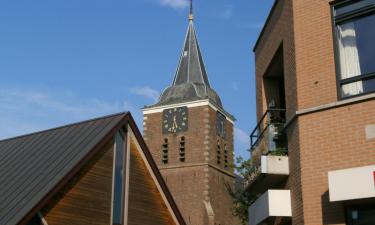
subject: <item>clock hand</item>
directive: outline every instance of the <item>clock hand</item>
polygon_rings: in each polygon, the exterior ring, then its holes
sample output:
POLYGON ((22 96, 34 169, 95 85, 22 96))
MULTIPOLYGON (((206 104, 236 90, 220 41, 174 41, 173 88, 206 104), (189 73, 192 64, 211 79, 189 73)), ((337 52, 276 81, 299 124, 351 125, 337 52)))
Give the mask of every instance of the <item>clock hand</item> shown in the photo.
POLYGON ((179 127, 178 126, 176 120, 176 116, 173 117, 173 122, 172 129, 175 130, 179 127))

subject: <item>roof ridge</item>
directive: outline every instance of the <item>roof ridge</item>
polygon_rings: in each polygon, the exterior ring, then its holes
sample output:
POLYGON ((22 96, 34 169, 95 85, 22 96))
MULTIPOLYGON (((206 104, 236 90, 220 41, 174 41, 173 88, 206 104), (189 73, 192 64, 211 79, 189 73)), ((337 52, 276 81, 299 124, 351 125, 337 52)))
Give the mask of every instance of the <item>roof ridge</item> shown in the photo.
POLYGON ((73 123, 60 126, 51 128, 44 130, 34 132, 17 136, 8 138, 1 140, 0 139, 0 143, 3 142, 12 140, 26 137, 34 135, 52 131, 61 129, 69 127, 86 123, 98 120, 100 120, 112 117, 118 116, 123 114, 124 116, 130 113, 128 112, 130 111, 125 111, 117 113, 116 113, 104 116, 94 118, 81 121, 73 123))

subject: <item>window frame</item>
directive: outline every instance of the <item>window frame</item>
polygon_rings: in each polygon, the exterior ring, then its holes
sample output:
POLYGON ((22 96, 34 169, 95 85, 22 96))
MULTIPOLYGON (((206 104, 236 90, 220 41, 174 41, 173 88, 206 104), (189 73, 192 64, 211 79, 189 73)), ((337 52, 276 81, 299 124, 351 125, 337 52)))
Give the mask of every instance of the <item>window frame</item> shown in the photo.
POLYGON ((38 214, 40 218, 43 225, 48 225, 47 221, 46 220, 40 211, 38 214))
POLYGON ((48 225, 48 224, 41 212, 38 212, 27 224, 29 225, 34 218, 36 218, 40 221, 38 221, 39 225, 48 225))
POLYGON ((126 204, 125 205, 126 197, 126 173, 128 160, 128 156, 127 154, 128 150, 127 143, 128 145, 128 140, 127 133, 126 129, 122 128, 115 135, 114 140, 114 144, 113 167, 113 171, 112 178, 113 176, 112 189, 111 214, 111 225, 125 225, 125 210, 128 210, 125 208, 126 204), (122 178, 122 182, 121 203, 121 207, 120 211, 121 215, 120 214, 121 219, 120 224, 114 222, 115 217, 114 219, 115 198, 118 196, 115 196, 116 168, 117 159, 119 151, 122 151, 122 167, 123 171, 122 178), (119 140, 122 146, 122 148, 121 148, 117 145, 119 140))
POLYGON ((373 205, 368 203, 368 204, 353 205, 351 204, 345 206, 345 212, 346 224, 349 225, 354 225, 353 223, 352 214, 350 214, 354 211, 372 210, 375 209, 373 205))
POLYGON ((363 0, 337 0, 330 3, 331 7, 332 27, 333 40, 334 48, 334 57, 336 73, 336 82, 337 96, 339 100, 344 100, 352 98, 370 94, 375 93, 375 91, 364 92, 360 94, 347 96, 342 96, 342 86, 348 84, 353 83, 359 81, 363 81, 371 79, 375 79, 375 71, 367 74, 362 74, 357 76, 344 79, 341 79, 341 73, 339 53, 337 31, 337 26, 346 22, 364 17, 371 15, 375 15, 375 4, 366 6, 349 12, 344 13, 338 16, 335 15, 335 11, 338 7, 342 7, 354 4, 363 0))

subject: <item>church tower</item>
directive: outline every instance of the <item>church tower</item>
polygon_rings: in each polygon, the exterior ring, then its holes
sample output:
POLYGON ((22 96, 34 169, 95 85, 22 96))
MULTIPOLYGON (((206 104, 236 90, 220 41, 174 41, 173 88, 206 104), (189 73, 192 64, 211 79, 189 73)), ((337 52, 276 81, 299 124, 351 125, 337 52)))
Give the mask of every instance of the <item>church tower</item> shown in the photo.
POLYGON ((205 68, 202 55, 199 46, 194 25, 192 9, 189 16, 189 23, 184 45, 174 79, 171 86, 165 89, 157 103, 143 109, 144 119, 144 138, 186 222, 190 225, 234 225, 238 224, 231 211, 232 206, 232 200, 227 190, 226 185, 234 186, 234 176, 232 167, 233 161, 233 132, 234 118, 224 109, 219 96, 213 89, 210 84, 205 68))

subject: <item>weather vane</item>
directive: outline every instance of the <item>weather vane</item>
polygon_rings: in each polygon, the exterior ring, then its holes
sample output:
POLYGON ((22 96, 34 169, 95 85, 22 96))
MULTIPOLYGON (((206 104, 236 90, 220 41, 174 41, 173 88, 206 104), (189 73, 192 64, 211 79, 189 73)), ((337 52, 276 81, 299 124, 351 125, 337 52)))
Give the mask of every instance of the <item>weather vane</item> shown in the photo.
POLYGON ((193 12, 193 0, 190 0, 190 7, 189 20, 193 20, 194 19, 193 12))

